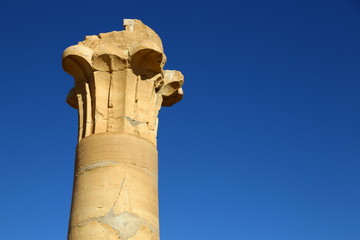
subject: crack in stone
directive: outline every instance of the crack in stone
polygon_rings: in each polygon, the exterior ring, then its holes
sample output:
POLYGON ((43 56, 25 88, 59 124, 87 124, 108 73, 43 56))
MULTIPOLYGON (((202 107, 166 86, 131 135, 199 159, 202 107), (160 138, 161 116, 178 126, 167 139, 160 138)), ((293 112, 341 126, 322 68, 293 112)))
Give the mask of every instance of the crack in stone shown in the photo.
POLYGON ((100 115, 104 120, 105 118, 104 114, 100 112, 100 111, 96 109, 96 114, 100 115))
POLYGON ((91 222, 97 222, 97 221, 99 217, 92 217, 94 218, 90 218, 83 221, 78 224, 75 225, 70 227, 72 229, 76 227, 82 227, 91 222))
POLYGON ((121 194, 124 184, 125 181, 127 177, 127 176, 126 174, 120 186, 119 192, 117 197, 113 205, 113 208, 115 206, 121 194))
POLYGON ((93 163, 92 163, 85 166, 78 168, 80 169, 76 172, 76 176, 84 174, 87 171, 92 170, 98 168, 105 167, 110 165, 119 164, 119 162, 113 161, 101 161, 93 163))
POLYGON ((92 170, 97 168, 106 167, 112 165, 118 164, 131 165, 141 168, 145 170, 150 173, 150 174, 156 178, 158 177, 153 173, 153 171, 148 168, 144 166, 139 165, 135 163, 130 163, 114 161, 108 160, 110 161, 101 161, 92 163, 85 166, 80 167, 78 171, 77 171, 75 175, 78 176, 78 175, 82 175, 87 171, 92 170))
POLYGON ((150 173, 150 174, 156 178, 158 177, 148 168, 144 166, 141 166, 135 163, 129 163, 132 165, 143 169, 150 173))
POLYGON ((102 230, 103 232, 106 237, 107 240, 109 240, 108 236, 104 230, 103 228, 102 230))

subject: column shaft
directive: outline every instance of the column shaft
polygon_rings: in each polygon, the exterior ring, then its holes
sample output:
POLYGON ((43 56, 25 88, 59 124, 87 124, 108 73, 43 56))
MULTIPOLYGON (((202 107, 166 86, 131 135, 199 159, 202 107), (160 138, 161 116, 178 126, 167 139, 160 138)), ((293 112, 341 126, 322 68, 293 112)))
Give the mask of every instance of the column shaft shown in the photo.
POLYGON ((73 197, 69 231, 69 240, 129 240, 142 240, 147 239, 155 240, 159 239, 158 209, 158 155, 155 145, 149 141, 136 135, 121 133, 104 133, 89 136, 82 140, 77 147, 73 197))

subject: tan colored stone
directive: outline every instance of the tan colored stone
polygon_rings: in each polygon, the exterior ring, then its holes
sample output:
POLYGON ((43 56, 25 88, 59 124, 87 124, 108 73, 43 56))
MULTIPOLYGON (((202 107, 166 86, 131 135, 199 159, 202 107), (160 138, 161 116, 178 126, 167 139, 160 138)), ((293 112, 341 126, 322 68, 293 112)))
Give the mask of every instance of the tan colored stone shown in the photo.
POLYGON ((170 106, 182 99, 183 75, 177 71, 162 70, 166 60, 161 41, 157 34, 140 21, 128 19, 124 21, 126 31, 115 31, 94 36, 89 36, 83 41, 66 49, 63 54, 63 66, 65 71, 74 76, 75 86, 69 93, 67 101, 71 107, 79 108, 79 141, 85 137, 95 133, 114 132, 123 132, 140 135, 156 144, 157 115, 161 105, 170 106))
POLYGON ((68 104, 78 110, 78 141, 75 170, 73 195, 68 238, 72 240, 159 240, 158 199, 158 165, 156 143, 156 136, 158 125, 158 112, 162 106, 170 106, 182 99, 183 75, 177 71, 163 70, 166 59, 160 38, 155 32, 138 20, 124 19, 125 30, 99 34, 98 36, 87 36, 84 41, 66 49, 63 54, 63 69, 74 77, 75 85, 70 91, 67 98, 68 104))

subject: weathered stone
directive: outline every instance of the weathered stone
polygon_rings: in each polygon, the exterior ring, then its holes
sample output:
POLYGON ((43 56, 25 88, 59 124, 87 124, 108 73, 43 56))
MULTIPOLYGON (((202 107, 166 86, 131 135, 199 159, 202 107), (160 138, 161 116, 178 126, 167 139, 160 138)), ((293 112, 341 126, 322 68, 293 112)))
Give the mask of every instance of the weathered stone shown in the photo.
POLYGON ((98 36, 87 36, 84 41, 66 49, 63 54, 63 69, 74 77, 75 85, 70 91, 67 98, 68 104, 78 110, 78 139, 72 205, 68 239, 77 240, 159 240, 158 205, 158 165, 156 143, 156 136, 158 125, 158 112, 162 106, 170 106, 182 99, 183 75, 177 71, 163 70, 166 59, 160 38, 155 32, 138 20, 124 19, 125 30, 99 34, 98 36))

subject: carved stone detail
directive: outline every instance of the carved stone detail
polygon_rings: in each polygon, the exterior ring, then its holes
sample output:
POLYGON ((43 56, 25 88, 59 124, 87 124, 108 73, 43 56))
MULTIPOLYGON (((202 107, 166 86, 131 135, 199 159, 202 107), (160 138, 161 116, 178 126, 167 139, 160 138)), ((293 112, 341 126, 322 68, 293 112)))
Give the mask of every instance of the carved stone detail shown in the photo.
POLYGON ((139 20, 124 19, 125 30, 106 33, 86 37, 84 41, 66 49, 63 54, 63 69, 75 78, 75 86, 70 91, 67 98, 67 103, 74 108, 78 109, 79 123, 78 141, 92 134, 111 132, 122 133, 128 133, 138 135, 156 144, 156 138, 158 123, 158 112, 162 106, 170 106, 181 100, 183 95, 182 87, 183 83, 183 75, 177 71, 163 70, 166 60, 161 41, 158 35, 139 20))

